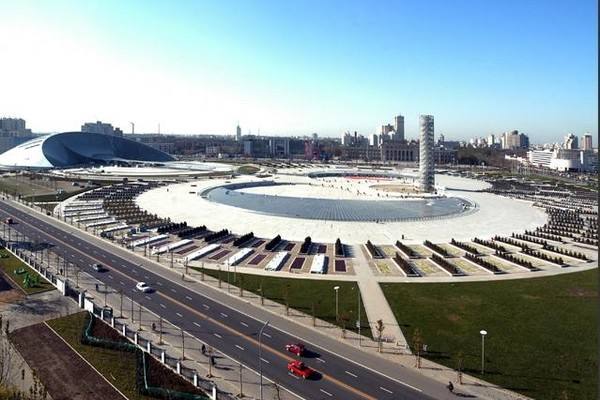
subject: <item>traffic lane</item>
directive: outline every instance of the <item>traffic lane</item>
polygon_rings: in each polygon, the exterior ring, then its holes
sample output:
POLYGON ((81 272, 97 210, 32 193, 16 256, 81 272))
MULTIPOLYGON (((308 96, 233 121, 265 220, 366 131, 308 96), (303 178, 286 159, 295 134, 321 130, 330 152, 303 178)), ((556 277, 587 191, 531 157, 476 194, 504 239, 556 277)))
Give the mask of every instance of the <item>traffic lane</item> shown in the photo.
MULTIPOLYGON (((334 398, 363 399, 364 397, 350 391, 343 390, 337 385, 328 381, 324 380, 317 386, 299 382, 299 378, 287 372, 287 358, 275 357, 266 353, 270 344, 266 343, 263 347, 265 351, 261 357, 265 360, 263 369, 265 376, 281 384, 291 390, 309 398, 334 398)), ((219 349, 224 353, 235 359, 235 354, 243 356, 242 362, 254 369, 259 369, 252 365, 257 363, 258 351, 240 352, 240 347, 244 349, 253 349, 253 342, 244 343, 244 337, 221 331, 219 326, 212 324, 210 319, 202 322, 208 326, 203 335, 193 335, 212 346, 219 349), (217 339, 224 339, 230 335, 235 341, 243 344, 231 343, 226 340, 221 342, 217 339)), ((131 289, 129 296, 146 308, 159 314, 170 308, 175 309, 168 313, 174 317, 173 313, 180 317, 179 321, 167 317, 173 323, 181 326, 184 330, 197 332, 197 325, 192 325, 198 316, 184 308, 177 310, 177 304, 170 304, 166 306, 158 301, 156 297, 131 289)), ((111 274, 97 274, 97 278, 114 288, 116 280, 111 274)), ((57 245, 58 250, 66 250, 66 257, 73 259, 79 257, 69 248, 64 249, 57 245)), ((82 255, 89 264, 95 261, 86 255, 82 255)), ((20 229, 24 234, 32 234, 32 230, 20 229)), ((121 285, 126 286, 123 281, 119 281, 121 285)), ((134 280, 129 283, 133 286, 134 280)))
MULTIPOLYGON (((355 384, 357 365, 352 362, 353 367, 349 369, 346 365, 334 365, 337 364, 331 361, 327 367, 328 371, 338 371, 341 378, 340 381, 344 382, 347 385, 352 386, 355 384)), ((366 369, 364 371, 360 371, 360 378, 363 383, 366 380, 372 380, 372 386, 377 387, 386 393, 391 392, 388 388, 391 386, 389 382, 381 382, 380 379, 384 376, 366 369), (374 378, 376 379, 368 379, 368 377, 374 378)), ((67 232, 58 229, 49 224, 35 219, 36 222, 41 222, 46 225, 52 235, 71 242, 72 245, 76 237, 67 232)), ((85 248, 91 250, 95 257, 96 256, 104 258, 108 258, 112 254, 93 244, 91 244, 85 248)), ((295 339, 282 334, 284 337, 281 338, 279 345, 282 349, 286 344, 290 342, 290 339, 295 339)), ((152 276, 161 280, 168 285, 172 284, 173 282, 158 276, 152 276)), ((213 308, 224 307, 219 303, 213 303, 213 308)), ((410 391, 410 388, 403 387, 403 391, 410 391)), ((138 267, 138 265, 131 263, 130 267, 138 267)), ((331 355, 331 360, 335 360, 338 358, 331 355)), ((349 364, 346 360, 341 364, 349 364)), ((395 381, 391 380, 393 384, 397 384, 395 381)), ((126 262, 128 261, 123 259, 121 261, 126 262)), ((72 261, 76 261, 74 256, 72 261)), ((210 300, 206 298, 202 299, 210 301, 210 300)), ((93 264, 90 260, 89 265, 93 264)), ((153 273, 149 272, 151 275, 155 275, 153 273)), ((216 315, 212 315, 213 319, 216 315)), ((34 219, 29 220, 34 222, 34 219)), ((84 239, 77 239, 85 241, 84 239)), ((118 258, 120 256, 114 256, 118 258)), ((194 294, 196 292, 190 292, 194 294)))

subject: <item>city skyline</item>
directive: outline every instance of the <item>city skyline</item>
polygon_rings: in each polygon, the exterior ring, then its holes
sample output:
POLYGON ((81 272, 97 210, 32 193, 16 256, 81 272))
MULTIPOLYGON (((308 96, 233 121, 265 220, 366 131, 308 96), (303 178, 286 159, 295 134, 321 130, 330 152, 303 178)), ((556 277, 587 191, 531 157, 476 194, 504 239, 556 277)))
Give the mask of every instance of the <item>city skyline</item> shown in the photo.
POLYGON ((342 9, 339 3, 290 5, 265 2, 249 4, 180 3, 176 9, 160 3, 89 3, 86 8, 62 2, 39 2, 1 3, 0 10, 5 18, 0 30, 0 44, 15 61, 3 65, 3 94, 0 98, 0 114, 25 118, 35 132, 77 130, 84 121, 107 121, 129 133, 129 122, 136 122, 136 132, 155 132, 160 122, 163 133, 234 134, 237 120, 245 133, 260 131, 262 135, 303 135, 338 136, 348 130, 371 136, 400 113, 406 120, 406 138, 417 138, 419 114, 436 115, 436 130, 448 139, 463 139, 519 129, 537 142, 557 141, 568 133, 597 135, 597 38, 596 3, 589 1, 575 3, 551 2, 505 3, 480 5, 463 2, 450 6, 440 2, 416 3, 346 4, 342 9), (430 18, 424 25, 417 21, 424 12, 430 18))

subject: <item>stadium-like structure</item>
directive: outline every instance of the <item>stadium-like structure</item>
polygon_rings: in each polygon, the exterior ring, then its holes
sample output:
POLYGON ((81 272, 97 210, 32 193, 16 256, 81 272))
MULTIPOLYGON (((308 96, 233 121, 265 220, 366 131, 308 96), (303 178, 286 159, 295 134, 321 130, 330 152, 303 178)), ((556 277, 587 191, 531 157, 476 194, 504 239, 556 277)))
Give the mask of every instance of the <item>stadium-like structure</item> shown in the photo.
POLYGON ((60 168, 96 164, 102 164, 118 162, 164 162, 175 161, 172 156, 144 144, 133 141, 116 136, 92 133, 74 132, 66 132, 42 136, 28 141, 0 154, 0 167, 6 169, 22 168, 37 169, 60 168))

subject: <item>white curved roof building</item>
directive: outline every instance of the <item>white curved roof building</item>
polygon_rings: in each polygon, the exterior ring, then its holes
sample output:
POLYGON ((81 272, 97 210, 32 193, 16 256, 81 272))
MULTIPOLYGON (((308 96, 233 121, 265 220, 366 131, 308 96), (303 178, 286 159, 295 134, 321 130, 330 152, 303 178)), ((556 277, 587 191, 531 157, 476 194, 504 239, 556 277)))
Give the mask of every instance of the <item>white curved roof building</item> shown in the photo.
POLYGON ((28 141, 0 154, 0 167, 7 169, 22 168, 44 169, 56 167, 60 168, 122 161, 145 162, 165 162, 174 161, 173 157, 163 152, 146 145, 116 136, 92 133, 74 132, 66 132, 47 135, 28 141))

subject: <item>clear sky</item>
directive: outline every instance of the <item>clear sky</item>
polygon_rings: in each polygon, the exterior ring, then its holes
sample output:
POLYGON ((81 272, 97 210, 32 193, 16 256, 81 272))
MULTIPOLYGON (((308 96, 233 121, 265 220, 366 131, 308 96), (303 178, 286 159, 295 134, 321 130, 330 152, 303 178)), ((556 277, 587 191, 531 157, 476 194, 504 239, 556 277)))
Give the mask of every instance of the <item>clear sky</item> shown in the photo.
POLYGON ((84 121, 103 120, 130 132, 130 120, 136 123, 136 132, 156 132, 159 122, 162 132, 189 133, 233 133, 238 120, 244 133, 300 135, 316 132, 327 137, 349 130, 370 135, 400 112, 405 117, 407 137, 416 137, 419 114, 434 114, 437 134, 456 139, 518 129, 529 134, 532 142, 557 141, 569 131, 581 136, 586 130, 597 136, 598 83, 597 2, 593 0, 532 0, 298 1, 221 0, 209 1, 86 1, 0 0, 0 116, 24 117, 32 129, 39 132, 77 130, 84 121))

